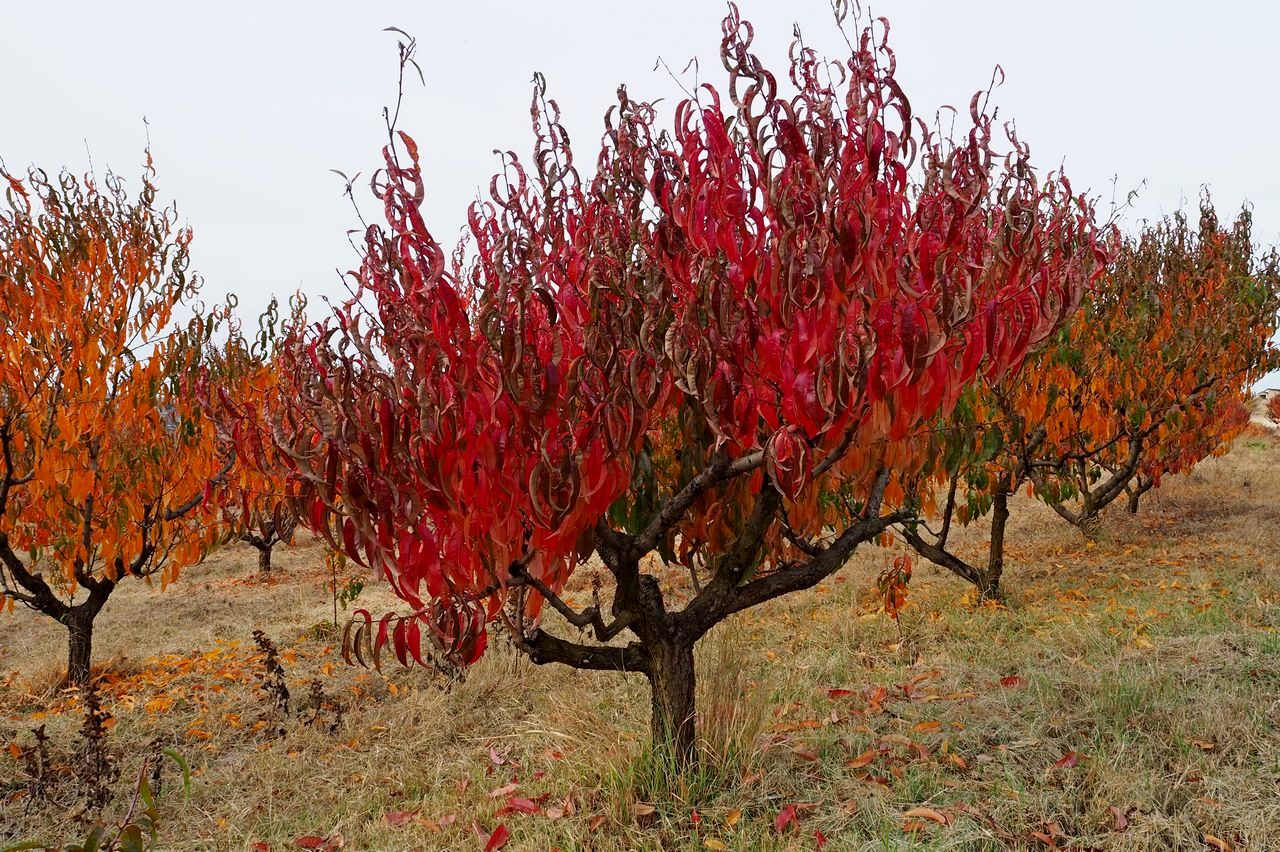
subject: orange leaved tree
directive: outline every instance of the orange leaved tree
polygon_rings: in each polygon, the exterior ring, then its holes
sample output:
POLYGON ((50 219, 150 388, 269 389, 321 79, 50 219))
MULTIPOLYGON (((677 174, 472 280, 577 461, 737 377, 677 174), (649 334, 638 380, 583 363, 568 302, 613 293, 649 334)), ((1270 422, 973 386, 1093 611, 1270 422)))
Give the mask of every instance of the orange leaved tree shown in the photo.
POLYGON ((133 199, 117 176, 79 178, 65 171, 54 178, 33 168, 25 179, 4 172, 7 204, 0 213, 0 593, 11 610, 15 601, 64 624, 69 632, 68 680, 83 683, 89 673, 94 619, 119 583, 128 578, 158 578, 162 587, 201 557, 217 535, 207 491, 228 464, 216 449, 212 427, 189 392, 214 321, 206 316, 180 323, 174 313, 196 294, 198 279, 188 274, 189 229, 177 227, 174 207, 158 209, 149 156, 140 191, 133 199))
POLYGON ((903 526, 904 537, 921 555, 975 584, 981 596, 998 596, 1010 495, 1025 485, 1069 522, 1092 534, 1103 508, 1126 494, 1132 506, 1165 475, 1184 470, 1221 448, 1243 428, 1242 396, 1275 362, 1274 335, 1280 303, 1280 276, 1274 255, 1258 256, 1252 244, 1247 210, 1230 227, 1222 227, 1206 198, 1197 229, 1180 216, 1145 227, 1138 235, 1123 241, 1070 324, 1016 371, 973 386, 938 433, 943 444, 931 486, 917 483, 914 494, 920 515, 903 526), (985 565, 961 559, 947 544, 951 530, 989 513, 992 519, 985 565), (924 522, 933 514, 938 518, 936 531, 924 522))

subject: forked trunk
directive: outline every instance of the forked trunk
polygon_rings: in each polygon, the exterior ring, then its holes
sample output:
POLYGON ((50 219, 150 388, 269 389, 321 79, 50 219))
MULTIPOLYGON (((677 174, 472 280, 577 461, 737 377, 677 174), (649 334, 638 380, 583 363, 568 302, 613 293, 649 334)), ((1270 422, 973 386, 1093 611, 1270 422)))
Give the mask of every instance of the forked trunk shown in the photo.
POLYGON ((94 619, 105 604, 115 586, 109 581, 101 580, 96 588, 91 590, 86 600, 75 606, 65 607, 56 617, 68 628, 68 656, 67 685, 77 686, 87 682, 90 676, 94 619))
POLYGON ((696 763, 695 675, 693 647, 667 646, 660 649, 651 649, 651 670, 648 676, 651 686, 652 706, 651 733, 655 749, 663 753, 668 753, 679 768, 696 763))

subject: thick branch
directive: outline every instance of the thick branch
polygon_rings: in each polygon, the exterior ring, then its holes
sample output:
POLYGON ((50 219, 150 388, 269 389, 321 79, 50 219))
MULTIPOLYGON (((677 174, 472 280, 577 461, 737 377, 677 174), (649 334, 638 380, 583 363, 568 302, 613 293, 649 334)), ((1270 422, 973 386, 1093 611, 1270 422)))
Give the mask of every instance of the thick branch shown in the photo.
POLYGON ((764 455, 761 450, 731 461, 724 451, 717 451, 708 467, 698 474, 660 510, 658 514, 632 543, 632 555, 637 559, 653 550, 675 525, 681 521, 688 510, 699 497, 718 484, 761 467, 764 463, 764 455))
POLYGON ((981 572, 973 566, 946 550, 945 543, 940 540, 936 545, 927 541, 910 525, 904 525, 899 529, 907 543, 921 556, 939 566, 947 569, 976 586, 980 584, 981 572))
MULTIPOLYGON (((832 542, 823 548, 806 563, 788 565, 764 577, 739 585, 741 577, 732 572, 741 562, 727 559, 724 569, 718 571, 714 580, 681 611, 675 614, 678 630, 687 640, 694 641, 727 616, 785 594, 811 587, 840 569, 858 545, 883 533, 888 527, 909 517, 909 512, 899 511, 883 516, 879 514, 890 471, 882 470, 874 483, 861 520, 848 527, 832 542)), ((747 528, 739 541, 748 544, 753 537, 760 544, 752 525, 764 523, 772 514, 763 490, 747 528)))
POLYGON ((515 637, 515 645, 536 664, 560 663, 574 668, 592 670, 649 673, 648 655, 638 643, 631 643, 623 647, 579 644, 561 639, 536 628, 528 637, 515 637))
POLYGON ((5 591, 17 600, 34 609, 57 618, 70 609, 58 597, 41 575, 31 573, 13 551, 6 533, 0 531, 0 562, 9 573, 10 577, 29 594, 19 593, 5 582, 5 591))

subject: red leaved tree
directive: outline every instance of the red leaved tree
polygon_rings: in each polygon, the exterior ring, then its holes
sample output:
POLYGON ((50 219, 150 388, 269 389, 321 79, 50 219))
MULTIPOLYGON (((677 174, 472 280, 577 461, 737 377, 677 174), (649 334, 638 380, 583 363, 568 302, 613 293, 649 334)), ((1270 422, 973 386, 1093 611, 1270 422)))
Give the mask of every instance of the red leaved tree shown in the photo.
POLYGON ((978 376, 1011 369, 1068 317, 1100 258, 1091 209, 1059 175, 1037 176, 1012 132, 1001 154, 982 92, 972 99, 969 130, 955 144, 917 120, 897 82, 885 24, 864 31, 847 61, 828 63, 798 40, 792 48, 788 94, 751 50, 752 29, 731 9, 720 50, 729 81, 723 93, 708 85, 676 108, 672 130, 659 131, 654 108, 620 89, 589 179, 581 176, 555 104, 538 84, 533 101, 535 148, 529 167, 509 153, 487 200, 469 209, 470 240, 450 256, 423 222, 424 185, 415 141, 393 128, 375 189, 387 221, 366 231, 357 296, 293 350, 281 436, 293 461, 303 521, 386 579, 412 612, 358 625, 350 643, 359 654, 391 648, 399 659, 450 669, 473 663, 485 650, 487 624, 499 624, 534 662, 642 674, 652 686, 652 736, 684 762, 695 755, 693 647, 710 628, 735 613, 817 584, 902 517, 890 479, 927 463, 927 445, 911 441, 978 376), (573 609, 559 594, 573 571, 591 558, 610 580, 587 609, 573 609), (571 628, 589 630, 596 642, 563 639, 542 616, 547 602, 571 628), (658 557, 685 568, 680 589, 653 569, 658 557))
MULTIPOLYGON (((281 410, 280 347, 288 338, 283 336, 303 326, 306 301, 299 293, 290 300, 290 314, 282 323, 276 299, 259 318, 257 335, 247 340, 238 321, 230 319, 225 339, 207 348, 205 373, 196 391, 206 414, 215 422, 218 439, 227 455, 236 457, 237 464, 213 495, 221 511, 226 534, 256 549, 260 574, 270 575, 275 545, 291 542, 297 525, 296 506, 286 493, 289 464, 271 437, 270 427, 281 410)), ((227 305, 227 317, 234 317, 235 298, 227 305)))
POLYGON ((215 511, 206 498, 209 486, 229 469, 229 461, 218 452, 211 423, 203 416, 192 394, 213 322, 206 316, 181 324, 174 313, 193 304, 199 281, 187 273, 190 231, 176 226, 176 210, 157 208, 149 159, 138 197, 131 199, 118 177, 80 179, 65 171, 54 179, 34 168, 25 180, 6 173, 8 205, 0 214, 0 595, 63 623, 69 632, 68 680, 77 684, 88 678, 94 620, 116 587, 128 578, 159 579, 162 587, 202 557, 218 536, 215 511))

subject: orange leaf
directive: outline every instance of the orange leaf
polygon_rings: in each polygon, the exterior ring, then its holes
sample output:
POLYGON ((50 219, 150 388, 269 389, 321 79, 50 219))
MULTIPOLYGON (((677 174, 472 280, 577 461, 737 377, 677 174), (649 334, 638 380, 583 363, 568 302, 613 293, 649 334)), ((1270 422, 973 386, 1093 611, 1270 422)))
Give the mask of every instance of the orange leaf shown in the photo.
POLYGON ((920 806, 911 809, 904 814, 905 819, 917 818, 930 820, 942 825, 948 825, 950 821, 949 817, 938 811, 924 806, 920 806))
POLYGON ((877 759, 879 752, 873 749, 864 752, 858 756, 845 762, 847 768, 855 769, 867 766, 874 762, 877 759))

